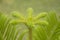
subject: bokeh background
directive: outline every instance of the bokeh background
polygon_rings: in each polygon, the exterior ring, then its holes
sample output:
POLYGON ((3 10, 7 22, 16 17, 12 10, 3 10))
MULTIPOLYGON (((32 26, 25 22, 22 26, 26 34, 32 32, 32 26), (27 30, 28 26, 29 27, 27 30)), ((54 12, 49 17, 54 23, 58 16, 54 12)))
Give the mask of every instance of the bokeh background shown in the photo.
POLYGON ((26 9, 30 7, 34 9, 34 13, 47 12, 53 11, 57 13, 58 14, 60 14, 60 0, 0 0, 0 11, 4 13, 8 13, 8 14, 13 11, 18 11, 22 13, 26 13, 26 9))
MULTIPOLYGON (((41 12, 50 12, 50 11, 56 12, 57 14, 60 15, 60 0, 0 0, 0 12, 5 13, 5 14, 10 14, 11 12, 13 12, 13 11, 18 11, 24 14, 27 14, 26 11, 27 8, 33 8, 34 12, 33 14, 35 15, 35 14, 41 13, 41 12)), ((24 29, 27 29, 25 28, 25 25, 21 25, 24 29)), ((25 40, 25 37, 24 37, 24 40, 25 40)), ((20 25, 17 25, 20 26, 20 25)), ((19 27, 18 27, 19 28, 19 27)))

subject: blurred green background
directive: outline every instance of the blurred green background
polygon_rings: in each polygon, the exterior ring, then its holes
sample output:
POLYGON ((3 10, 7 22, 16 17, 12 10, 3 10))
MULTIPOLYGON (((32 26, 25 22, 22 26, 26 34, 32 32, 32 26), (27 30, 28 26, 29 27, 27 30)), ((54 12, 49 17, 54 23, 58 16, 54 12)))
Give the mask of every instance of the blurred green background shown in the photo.
POLYGON ((0 11, 4 13, 9 13, 13 11, 18 11, 24 13, 26 13, 26 9, 30 7, 32 7, 34 9, 34 13, 46 12, 53 11, 59 14, 60 12, 60 0, 0 0, 0 11))

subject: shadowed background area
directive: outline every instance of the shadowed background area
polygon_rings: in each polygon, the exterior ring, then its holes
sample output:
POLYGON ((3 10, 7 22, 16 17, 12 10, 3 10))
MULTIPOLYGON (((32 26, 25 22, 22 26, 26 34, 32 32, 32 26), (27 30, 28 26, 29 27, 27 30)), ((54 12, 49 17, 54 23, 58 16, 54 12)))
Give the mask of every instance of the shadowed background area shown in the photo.
POLYGON ((34 15, 35 13, 46 12, 53 11, 59 14, 60 12, 60 0, 0 0, 0 11, 4 13, 9 13, 13 11, 18 11, 24 13, 26 13, 26 9, 30 7, 32 7, 34 10, 34 15))

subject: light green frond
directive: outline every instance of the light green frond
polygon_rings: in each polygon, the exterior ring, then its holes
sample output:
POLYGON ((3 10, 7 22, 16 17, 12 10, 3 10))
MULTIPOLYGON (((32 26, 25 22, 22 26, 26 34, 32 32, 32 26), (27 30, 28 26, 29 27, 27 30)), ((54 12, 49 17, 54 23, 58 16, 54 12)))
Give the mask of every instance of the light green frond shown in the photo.
POLYGON ((24 19, 24 17, 21 13, 14 11, 10 14, 12 14, 12 16, 17 18, 24 19))
POLYGON ((36 21, 35 24, 40 25, 48 25, 48 22, 43 20, 38 20, 40 21, 36 21))
POLYGON ((36 34, 34 36, 35 39, 34 40, 37 40, 38 39, 38 40, 59 40, 59 36, 58 35, 60 35, 60 22, 58 20, 57 16, 56 16, 56 13, 53 12, 50 12, 46 17, 47 20, 46 21, 40 21, 40 22, 37 20, 37 22, 36 23, 40 24, 41 23, 41 24, 43 23, 44 24, 45 23, 45 26, 42 25, 39 25, 39 27, 36 27, 35 31, 34 31, 33 33, 36 34), (48 24, 47 26, 46 24, 48 24), (46 22, 47 21, 47 22, 46 22), (35 33, 34 32, 35 32, 35 33), (36 36, 36 37, 35 36, 36 36))
POLYGON ((16 25, 21 23, 25 23, 25 20, 21 20, 17 19, 19 20, 12 20, 11 19, 10 24, 16 25))
POLYGON ((28 18, 31 18, 32 17, 33 9, 32 8, 28 8, 27 10, 28 16, 28 18))
POLYGON ((47 16, 47 12, 43 12, 39 14, 35 17, 33 18, 36 20, 37 20, 46 16, 47 16))
MULTIPOLYGON (((49 24, 50 25, 46 26, 47 30, 47 33, 49 37, 49 40, 52 40, 53 35, 54 35, 56 30, 59 26, 58 27, 59 22, 58 24, 58 19, 56 15, 57 14, 53 12, 49 12, 51 13, 48 13, 47 18, 47 22, 48 20, 49 24)), ((57 34, 56 36, 58 36, 57 34)), ((57 32, 58 32, 58 31, 57 30, 57 32)), ((60 32, 60 31, 59 30, 59 32, 60 32)), ((54 40, 55 40, 55 39, 54 38, 54 40)))
POLYGON ((48 37, 46 30, 44 26, 38 26, 34 29, 33 34, 33 35, 35 39, 36 40, 36 39, 41 40, 46 40, 48 37), (35 34, 35 35, 34 36, 34 34, 35 34))
MULTIPOLYGON (((10 24, 11 19, 6 16, 7 15, 1 14, 0 15, 0 40, 16 40, 16 38, 14 37, 18 36, 14 34, 19 34, 17 33, 19 32, 15 33, 17 29, 15 26, 10 24)), ((19 29, 19 31, 20 31, 20 30, 19 29)))

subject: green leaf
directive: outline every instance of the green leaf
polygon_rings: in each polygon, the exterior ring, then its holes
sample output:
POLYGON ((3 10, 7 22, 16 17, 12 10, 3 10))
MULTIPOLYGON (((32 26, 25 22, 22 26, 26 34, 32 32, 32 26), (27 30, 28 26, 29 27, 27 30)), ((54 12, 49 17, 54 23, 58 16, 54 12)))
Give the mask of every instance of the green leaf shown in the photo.
POLYGON ((28 16, 28 18, 31 18, 32 17, 33 9, 32 8, 28 8, 27 10, 28 16))
POLYGON ((19 20, 12 20, 11 19, 10 24, 15 25, 22 23, 25 23, 25 20, 21 20, 17 19, 19 20))
POLYGON ((24 19, 23 15, 20 13, 15 11, 11 13, 13 17, 20 18, 20 19, 24 19))
POLYGON ((47 14, 47 12, 43 12, 39 14, 33 19, 37 20, 46 16, 47 14))

